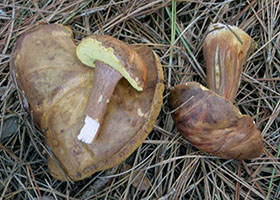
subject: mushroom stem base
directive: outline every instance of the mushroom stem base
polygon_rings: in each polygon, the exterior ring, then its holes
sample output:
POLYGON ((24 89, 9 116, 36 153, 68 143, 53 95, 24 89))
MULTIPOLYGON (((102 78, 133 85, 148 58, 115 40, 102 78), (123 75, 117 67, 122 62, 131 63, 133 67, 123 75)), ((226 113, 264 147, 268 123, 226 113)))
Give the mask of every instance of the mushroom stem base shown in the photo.
POLYGON ((83 142, 87 143, 91 143, 94 138, 96 137, 97 131, 99 129, 100 125, 97 121, 88 116, 86 116, 85 119, 85 123, 78 136, 78 139, 83 142))

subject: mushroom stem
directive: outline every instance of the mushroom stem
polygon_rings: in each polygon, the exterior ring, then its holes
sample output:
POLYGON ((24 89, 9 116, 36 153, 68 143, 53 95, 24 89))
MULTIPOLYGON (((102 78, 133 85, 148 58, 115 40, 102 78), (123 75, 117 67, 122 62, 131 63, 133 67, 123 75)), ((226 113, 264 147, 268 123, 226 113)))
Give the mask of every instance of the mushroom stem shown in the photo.
POLYGON ((119 81, 123 76, 117 71, 110 66, 100 61, 96 61, 95 64, 96 66, 93 86, 85 111, 86 116, 85 119, 85 123, 78 136, 78 139, 81 141, 89 144, 90 143, 97 138, 101 128, 104 119, 106 114, 108 104, 115 89, 119 81))
POLYGON ((253 39, 246 33, 242 30, 237 27, 233 26, 227 26, 223 24, 217 23, 219 24, 212 24, 209 28, 209 33, 204 41, 203 48, 203 52, 205 60, 206 66, 207 76, 207 80, 209 88, 214 91, 219 95, 233 102, 235 98, 240 82, 243 65, 247 58, 248 53, 254 48, 253 39))

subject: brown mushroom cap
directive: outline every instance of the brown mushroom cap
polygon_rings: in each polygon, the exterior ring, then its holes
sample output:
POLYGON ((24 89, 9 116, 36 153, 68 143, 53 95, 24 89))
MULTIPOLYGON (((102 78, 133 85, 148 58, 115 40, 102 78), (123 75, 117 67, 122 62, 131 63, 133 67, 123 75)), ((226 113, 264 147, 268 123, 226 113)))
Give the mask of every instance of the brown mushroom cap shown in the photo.
POLYGON ((174 121, 178 129, 189 142, 201 150, 223 158, 230 158, 240 160, 259 157, 263 150, 263 140, 261 135, 254 123, 252 118, 247 115, 242 115, 237 108, 229 101, 204 87, 198 83, 192 82, 188 82, 176 86, 171 92, 169 96, 169 101, 172 109, 178 108, 172 115, 174 121))
POLYGON ((13 50, 10 61, 10 70, 13 81, 20 89, 18 91, 26 109, 33 112, 35 121, 43 130, 48 126, 45 120, 41 120, 46 116, 49 109, 66 95, 70 94, 74 90, 80 89, 82 90, 93 82, 94 70, 82 66, 76 55, 76 46, 72 38, 72 32, 70 28, 60 25, 53 24, 49 25, 39 25, 20 36, 13 50), (29 106, 25 100, 25 96, 28 101, 29 106))
MULTIPOLYGON (((161 66, 158 58, 152 50, 144 46, 134 46, 135 51, 145 58, 145 63, 150 73, 148 73, 145 86, 142 92, 137 92, 125 79, 121 79, 114 92, 111 100, 108 106, 108 111, 104 120, 102 129, 99 137, 90 144, 86 144, 78 140, 77 136, 83 125, 84 112, 91 90, 93 82, 94 69, 82 65, 75 54, 76 47, 72 39, 72 34, 71 30, 59 25, 41 25, 21 36, 14 49, 11 61, 11 70, 15 75, 15 80, 18 86, 30 104, 30 108, 34 113, 35 120, 42 130, 47 130, 46 135, 46 140, 61 167, 70 177, 74 181, 83 179, 98 171, 110 168, 120 163, 128 157, 143 141, 152 129, 161 108, 162 101, 163 83, 163 76, 161 66)), ((61 180, 65 179, 55 161, 49 157, 49 169, 54 177, 61 180)))

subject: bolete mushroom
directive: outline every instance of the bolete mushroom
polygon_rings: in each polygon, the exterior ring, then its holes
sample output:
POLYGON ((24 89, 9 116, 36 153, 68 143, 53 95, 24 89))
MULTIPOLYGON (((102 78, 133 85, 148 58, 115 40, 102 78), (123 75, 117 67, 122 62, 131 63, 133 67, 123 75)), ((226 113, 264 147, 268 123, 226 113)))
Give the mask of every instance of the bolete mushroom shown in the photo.
POLYGON ((82 64, 76 56, 76 46, 72 38, 72 31, 67 27, 55 24, 49 25, 40 25, 22 34, 13 49, 10 64, 11 76, 17 88, 23 103, 32 112, 35 121, 39 128, 46 131, 46 140, 57 162, 50 156, 48 166, 53 177, 65 181, 62 170, 74 181, 83 179, 98 171, 107 169, 117 165, 127 158, 143 141, 152 129, 162 106, 162 93, 164 88, 162 68, 157 55, 149 48, 145 46, 130 46, 136 52, 138 57, 142 57, 149 72, 146 77, 146 82, 141 93, 134 89, 126 79, 121 79, 113 92, 98 138, 88 145, 76 138, 84 125, 85 111, 91 95, 94 82, 94 69, 82 64))
POLYGON ((176 111, 172 115, 174 121, 178 129, 185 138, 193 145, 201 150, 219 157, 228 159, 229 158, 241 160, 259 157, 263 150, 263 140, 261 134, 257 129, 253 120, 250 116, 241 114, 238 109, 230 101, 210 90, 195 82, 188 82, 176 86, 171 92, 169 96, 169 101, 171 108, 176 111))
POLYGON ((239 86, 242 69, 242 65, 243 65, 247 57, 249 51, 254 47, 254 43, 252 38, 245 32, 239 28, 235 26, 226 25, 219 23, 215 24, 211 24, 208 29, 208 33, 203 44, 203 53, 206 64, 207 76, 207 81, 209 89, 213 90, 218 94, 233 102, 234 100, 239 86))
POLYGON ((136 90, 141 91, 143 90, 146 78, 146 64, 142 58, 133 48, 121 41, 109 36, 101 35, 92 35, 82 40, 82 41, 78 46, 76 51, 77 55, 81 62, 88 66, 96 68, 93 87, 85 112, 85 124, 81 130, 80 134, 78 135, 78 139, 86 143, 90 143, 97 137, 102 125, 106 113, 107 107, 115 88, 122 77, 126 78, 127 80, 136 90))
POLYGON ((245 32, 234 26, 228 26, 221 24, 212 24, 208 30, 209 32, 203 44, 203 52, 206 63, 208 87, 212 90, 209 90, 198 83, 191 82, 178 85, 171 91, 169 99, 171 107, 175 112, 172 116, 178 129, 187 140, 196 147, 204 151, 223 158, 230 158, 238 160, 248 159, 260 156, 263 149, 263 139, 252 118, 246 115, 242 115, 237 108, 232 103, 234 100, 239 85, 242 69, 242 65, 246 58, 249 50, 252 46, 252 39, 245 32))

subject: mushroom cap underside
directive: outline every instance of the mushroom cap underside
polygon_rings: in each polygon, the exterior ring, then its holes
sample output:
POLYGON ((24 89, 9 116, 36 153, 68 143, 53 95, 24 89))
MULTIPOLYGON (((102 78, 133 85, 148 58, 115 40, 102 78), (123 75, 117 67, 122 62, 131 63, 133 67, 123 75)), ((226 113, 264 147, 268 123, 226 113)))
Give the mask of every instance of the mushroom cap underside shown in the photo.
POLYGON ((76 50, 78 57, 82 63, 90 67, 95 67, 95 60, 101 61, 107 64, 120 73, 136 90, 141 91, 143 90, 146 81, 147 75, 147 67, 143 57, 138 54, 132 46, 128 45, 121 41, 110 36, 106 35, 90 35, 81 41, 76 50))

